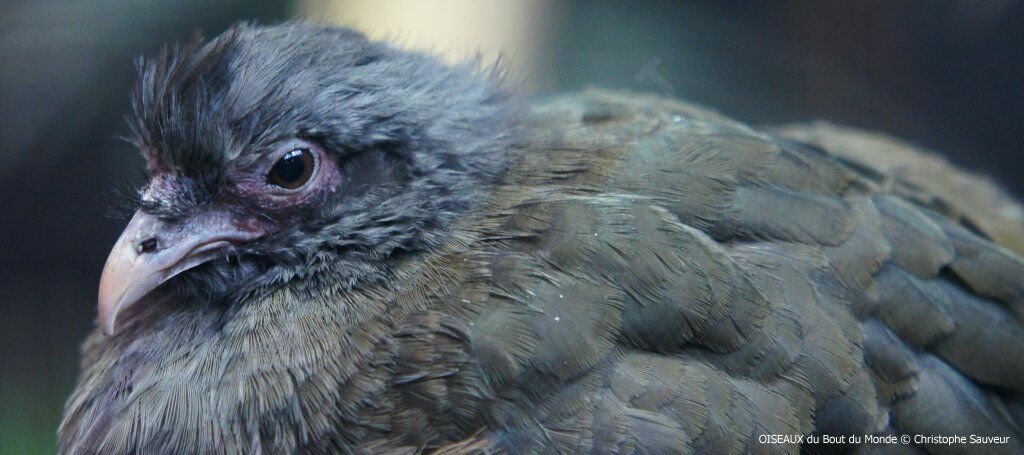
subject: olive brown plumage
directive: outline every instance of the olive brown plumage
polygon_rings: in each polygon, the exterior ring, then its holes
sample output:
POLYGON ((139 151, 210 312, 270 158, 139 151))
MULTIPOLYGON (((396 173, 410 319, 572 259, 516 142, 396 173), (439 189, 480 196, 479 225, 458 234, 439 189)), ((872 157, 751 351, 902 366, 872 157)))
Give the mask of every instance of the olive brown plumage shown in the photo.
POLYGON ((1024 235, 1019 206, 989 183, 888 138, 820 123, 759 131, 700 107, 658 97, 590 90, 522 104, 502 90, 494 75, 468 66, 444 67, 428 57, 397 51, 348 31, 300 24, 266 28, 240 26, 212 44, 183 50, 145 68, 136 104, 136 131, 154 177, 143 194, 139 215, 160 228, 195 236, 212 216, 239 233, 215 254, 146 287, 137 299, 108 297, 109 337, 98 331, 85 342, 82 374, 59 431, 62 453, 432 452, 601 453, 790 453, 826 450, 958 452, 965 446, 922 445, 804 446, 788 441, 762 443, 763 434, 973 434, 1011 437, 985 450, 1020 453, 1024 405, 1024 235), (281 155, 271 152, 291 140, 317 163, 306 190, 260 194, 242 168, 264 175, 281 155))

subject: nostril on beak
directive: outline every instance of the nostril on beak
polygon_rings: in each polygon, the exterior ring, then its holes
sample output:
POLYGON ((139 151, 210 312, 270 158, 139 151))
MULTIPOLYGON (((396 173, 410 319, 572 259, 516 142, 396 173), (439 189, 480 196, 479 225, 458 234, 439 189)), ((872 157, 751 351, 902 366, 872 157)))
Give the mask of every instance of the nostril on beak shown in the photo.
POLYGON ((136 246, 136 250, 137 254, 145 254, 155 252, 158 246, 157 238, 151 237, 146 239, 139 242, 136 246))

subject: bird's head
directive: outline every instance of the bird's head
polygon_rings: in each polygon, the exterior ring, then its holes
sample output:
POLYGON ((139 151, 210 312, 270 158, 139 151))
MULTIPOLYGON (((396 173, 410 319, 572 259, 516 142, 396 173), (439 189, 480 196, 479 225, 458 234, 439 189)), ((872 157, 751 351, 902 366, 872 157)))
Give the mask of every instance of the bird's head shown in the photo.
POLYGON ((390 264, 444 241, 446 225, 471 206, 487 183, 505 166, 505 151, 513 137, 514 110, 494 71, 480 71, 474 63, 447 67, 431 57, 374 42, 351 30, 299 23, 273 27, 237 26, 216 39, 166 50, 157 58, 140 62, 140 79, 132 101, 132 137, 146 160, 149 180, 139 192, 139 206, 111 252, 102 275, 99 293, 99 321, 105 333, 113 333, 129 309, 157 293, 176 293, 178 305, 200 302, 229 306, 259 292, 310 278, 350 287, 385 278, 390 264))

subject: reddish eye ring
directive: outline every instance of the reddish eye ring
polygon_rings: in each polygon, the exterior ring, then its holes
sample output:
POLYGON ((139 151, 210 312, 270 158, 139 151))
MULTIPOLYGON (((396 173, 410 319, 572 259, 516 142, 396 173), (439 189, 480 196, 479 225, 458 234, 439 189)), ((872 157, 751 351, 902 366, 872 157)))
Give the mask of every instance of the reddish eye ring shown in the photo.
POLYGON ((308 148, 299 147, 293 149, 280 158, 273 166, 267 174, 267 183, 284 189, 291 190, 300 188, 308 182, 314 173, 316 165, 316 160, 311 150, 308 148))

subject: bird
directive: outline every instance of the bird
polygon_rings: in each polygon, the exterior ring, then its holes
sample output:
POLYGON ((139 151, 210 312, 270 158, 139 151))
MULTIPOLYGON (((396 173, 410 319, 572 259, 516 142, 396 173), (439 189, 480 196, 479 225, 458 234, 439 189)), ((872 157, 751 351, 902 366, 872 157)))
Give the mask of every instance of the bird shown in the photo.
POLYGON ((147 181, 132 198, 133 215, 111 252, 100 278, 96 329, 83 341, 80 376, 66 404, 58 433, 60 453, 828 453, 943 453, 973 450, 1024 454, 1024 212, 1015 199, 988 178, 957 168, 937 154, 888 136, 818 121, 757 129, 697 104, 657 95, 598 89, 534 97, 523 95, 501 64, 444 62, 427 53, 403 50, 344 27, 290 21, 275 25, 239 24, 211 40, 194 39, 141 60, 128 118, 132 140, 146 161, 147 181))

